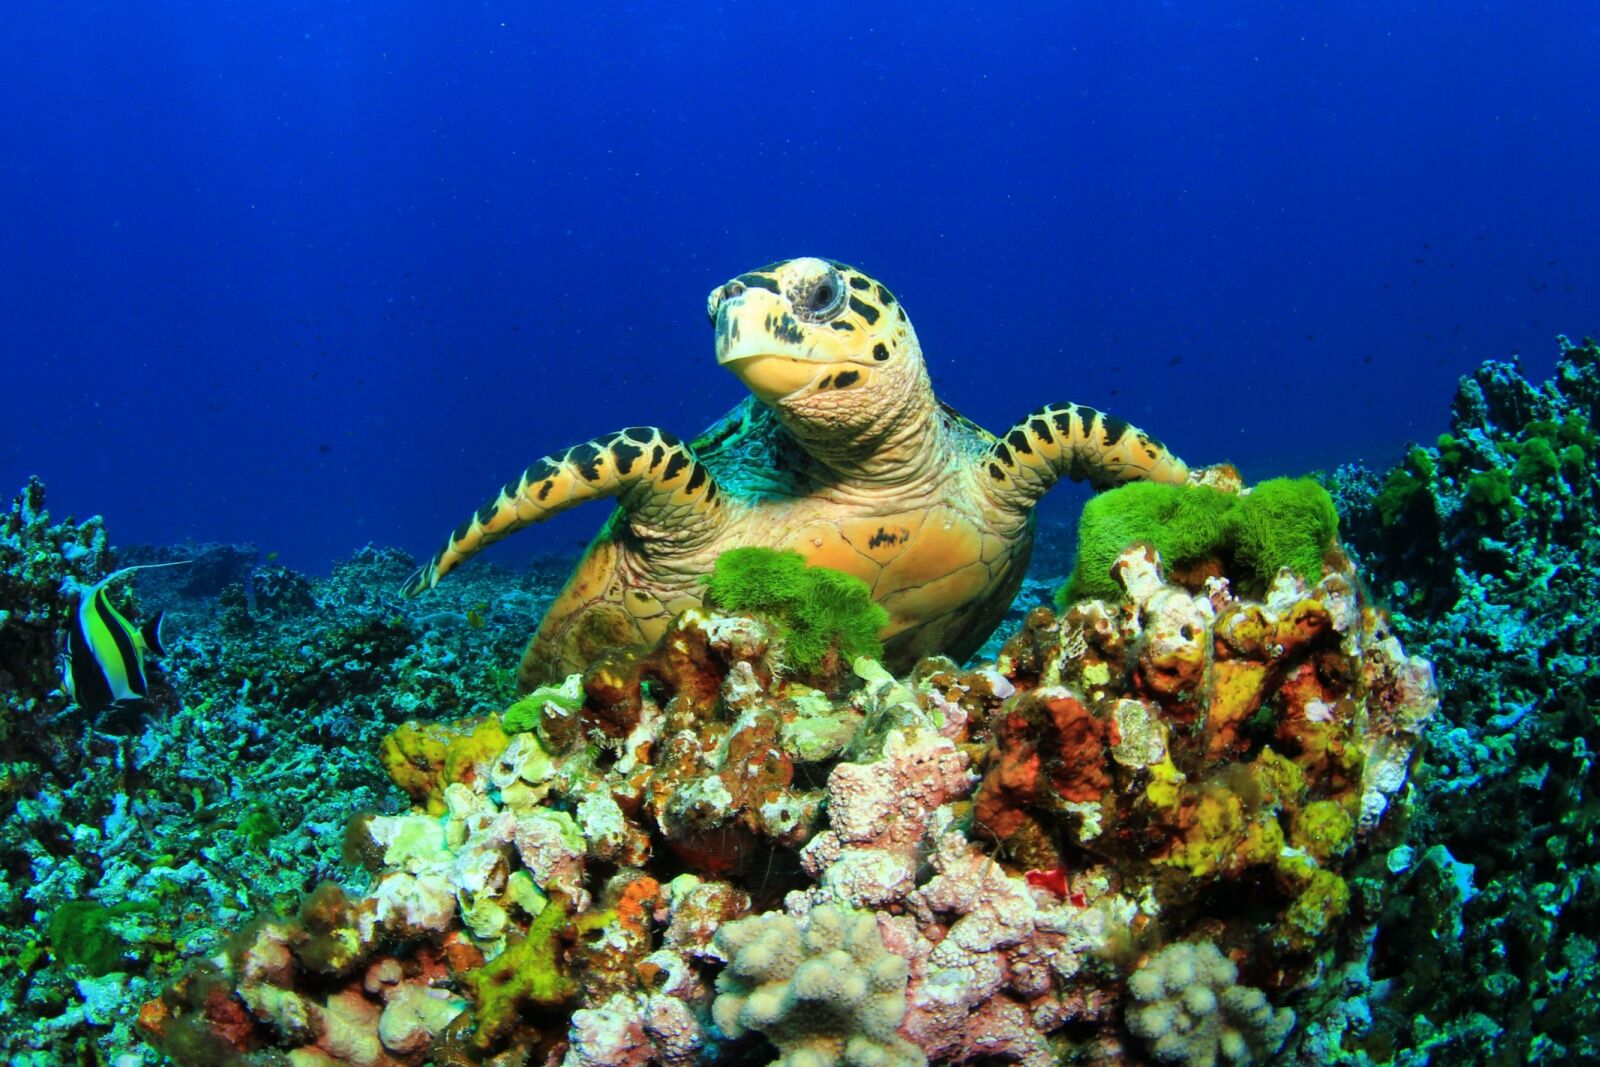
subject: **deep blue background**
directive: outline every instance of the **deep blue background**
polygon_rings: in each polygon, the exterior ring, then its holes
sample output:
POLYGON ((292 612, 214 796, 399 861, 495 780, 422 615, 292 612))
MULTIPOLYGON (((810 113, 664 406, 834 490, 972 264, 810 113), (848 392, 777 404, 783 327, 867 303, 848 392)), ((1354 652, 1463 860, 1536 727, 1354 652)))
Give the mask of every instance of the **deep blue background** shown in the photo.
MULTIPOLYGON (((1557 332, 1600 331, 1600 126, 1594 76, 1600 8, 1578 3, 1251 5, 883 4, 639 3, 596 17, 556 4, 150 2, 93 6, 18 0, 0 30, 0 489, 43 474, 55 514, 103 512, 117 542, 248 538, 311 570, 371 540, 425 553, 503 481, 541 454, 633 422, 694 434, 742 394, 710 360, 704 294, 724 278, 776 258, 811 253, 856 262, 895 289, 914 318, 943 398, 996 431, 1044 401, 1089 402, 1142 424, 1196 463, 1232 457, 1253 478, 1363 456, 1379 462, 1442 428, 1456 377, 1487 357, 1520 353, 1535 372, 1549 371, 1557 332)), ((571 548, 604 518, 596 507, 496 549, 496 559, 571 548)))

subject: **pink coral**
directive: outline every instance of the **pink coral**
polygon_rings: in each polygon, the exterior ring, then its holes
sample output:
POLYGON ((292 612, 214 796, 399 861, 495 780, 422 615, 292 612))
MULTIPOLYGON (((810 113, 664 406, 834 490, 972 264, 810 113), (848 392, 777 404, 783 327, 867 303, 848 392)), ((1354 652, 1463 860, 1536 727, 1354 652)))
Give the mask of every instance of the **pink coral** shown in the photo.
POLYGON ((830 774, 828 788, 830 829, 819 833, 801 853, 802 864, 830 893, 857 906, 882 904, 901 897, 914 886, 920 845, 939 806, 967 794, 975 781, 967 769, 967 757, 947 738, 928 730, 889 733, 881 759, 867 764, 841 763, 830 774))

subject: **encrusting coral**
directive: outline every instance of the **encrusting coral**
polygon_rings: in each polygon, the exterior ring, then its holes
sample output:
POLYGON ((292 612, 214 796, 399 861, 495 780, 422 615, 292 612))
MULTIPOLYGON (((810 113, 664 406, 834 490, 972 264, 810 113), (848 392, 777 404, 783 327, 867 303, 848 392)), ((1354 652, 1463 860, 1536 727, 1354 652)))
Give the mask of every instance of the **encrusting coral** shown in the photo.
POLYGON ((1055 868, 1084 850, 1140 873, 1169 908, 1197 901, 1214 883, 1267 878, 1281 896, 1271 944, 1281 957, 1309 954, 1349 905, 1341 859, 1359 835, 1374 830, 1405 780, 1417 735, 1438 704, 1428 663, 1405 656, 1378 614, 1362 601, 1347 561, 1336 565, 1314 586, 1283 570, 1262 601, 1240 599, 1224 579, 1206 578, 1197 592, 1168 582, 1155 552, 1140 544, 1120 555, 1114 572, 1126 591, 1120 606, 1092 600, 1074 605, 1059 622, 1041 611, 1002 656, 1002 668, 1032 676, 1036 688, 1009 704, 976 801, 976 822, 1009 852, 1040 868, 1055 868))
MULTIPOLYGON (((938 1064, 1167 1063, 1156 1043, 1185 1019, 1184 1057, 1211 1022, 1275 1038, 1291 1006, 1298 1017, 1276 1061, 1367 1067, 1424 1053, 1436 1062, 1595 1058, 1593 710, 1595 616, 1571 607, 1598 598, 1600 346, 1563 344, 1555 376, 1541 384, 1498 362, 1463 380, 1449 434, 1411 451, 1391 476, 1349 469, 1327 480, 1361 571, 1310 522, 1305 566, 1263 575, 1236 552, 1107 543, 1101 594, 1036 613, 980 667, 928 659, 902 675, 860 659, 820 690, 785 663, 777 618, 696 611, 651 649, 608 655, 522 701, 510 701, 517 645, 558 574, 465 573, 422 606, 389 595, 411 564, 397 553, 365 550, 323 580, 262 564, 251 545, 111 551, 100 522, 51 522, 34 481, 0 520, 0 687, 8 696, 0 762, 0 850, 15 878, 0 881, 0 1001, 8 1011, 0 1057, 23 1065, 158 1059, 189 1065, 562 1063, 565 1067, 676 1067, 777 1057, 759 1031, 731 1039, 712 1018, 729 970, 718 932, 751 917, 808 928, 816 911, 872 912, 883 951, 905 962, 904 1012, 893 1032, 938 1064), (143 573, 115 598, 131 618, 167 608, 173 637, 143 716, 88 716, 70 707, 49 662, 74 594, 118 565, 195 557, 195 566, 143 573), (1152 982, 1173 957, 1209 949, 1236 970, 1212 1015, 1199 983, 1152 982), (1436 717, 1429 669, 1395 639, 1439 662, 1448 704, 1436 717), (1367 585, 1399 606, 1392 625, 1370 602, 1367 585)), ((1243 488, 1211 479, 1224 505, 1243 488)))

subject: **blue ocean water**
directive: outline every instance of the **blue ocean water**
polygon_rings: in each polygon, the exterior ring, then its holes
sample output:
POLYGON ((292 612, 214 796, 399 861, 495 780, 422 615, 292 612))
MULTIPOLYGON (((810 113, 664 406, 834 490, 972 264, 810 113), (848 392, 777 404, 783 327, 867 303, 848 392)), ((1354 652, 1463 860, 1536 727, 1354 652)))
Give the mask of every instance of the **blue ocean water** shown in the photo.
MULTIPOLYGON (((616 427, 651 422, 690 436, 741 398, 739 383, 714 366, 703 298, 722 279, 778 258, 811 253, 850 261, 884 280, 911 311, 942 398, 995 431, 1044 401, 1088 402, 1139 423, 1193 462, 1234 459, 1252 479, 1364 457, 1379 462, 1440 431, 1454 380, 1486 357, 1525 353, 1531 378, 1549 373, 1555 333, 1593 329, 1600 276, 1599 120, 1593 75, 1600 11, 1586 4, 1125 4, 627 4, 581 14, 577 5, 362 3, 246 4, 11 4, 0 29, 0 339, 9 384, 0 396, 0 484, 43 475, 57 515, 103 513, 118 541, 250 540, 311 571, 370 541, 424 553, 508 477, 541 455, 616 427)), ((495 550, 496 559, 575 548, 602 519, 583 510, 495 550)))

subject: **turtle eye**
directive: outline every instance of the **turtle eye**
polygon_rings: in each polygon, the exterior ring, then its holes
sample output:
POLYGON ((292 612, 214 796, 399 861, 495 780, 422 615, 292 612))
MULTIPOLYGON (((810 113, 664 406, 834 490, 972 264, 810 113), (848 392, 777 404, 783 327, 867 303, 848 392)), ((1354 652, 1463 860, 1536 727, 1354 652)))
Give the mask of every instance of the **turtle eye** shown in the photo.
POLYGON ((844 287, 836 274, 830 272, 817 280, 808 290, 798 295, 797 308, 805 318, 815 321, 825 320, 837 314, 844 306, 844 287))

